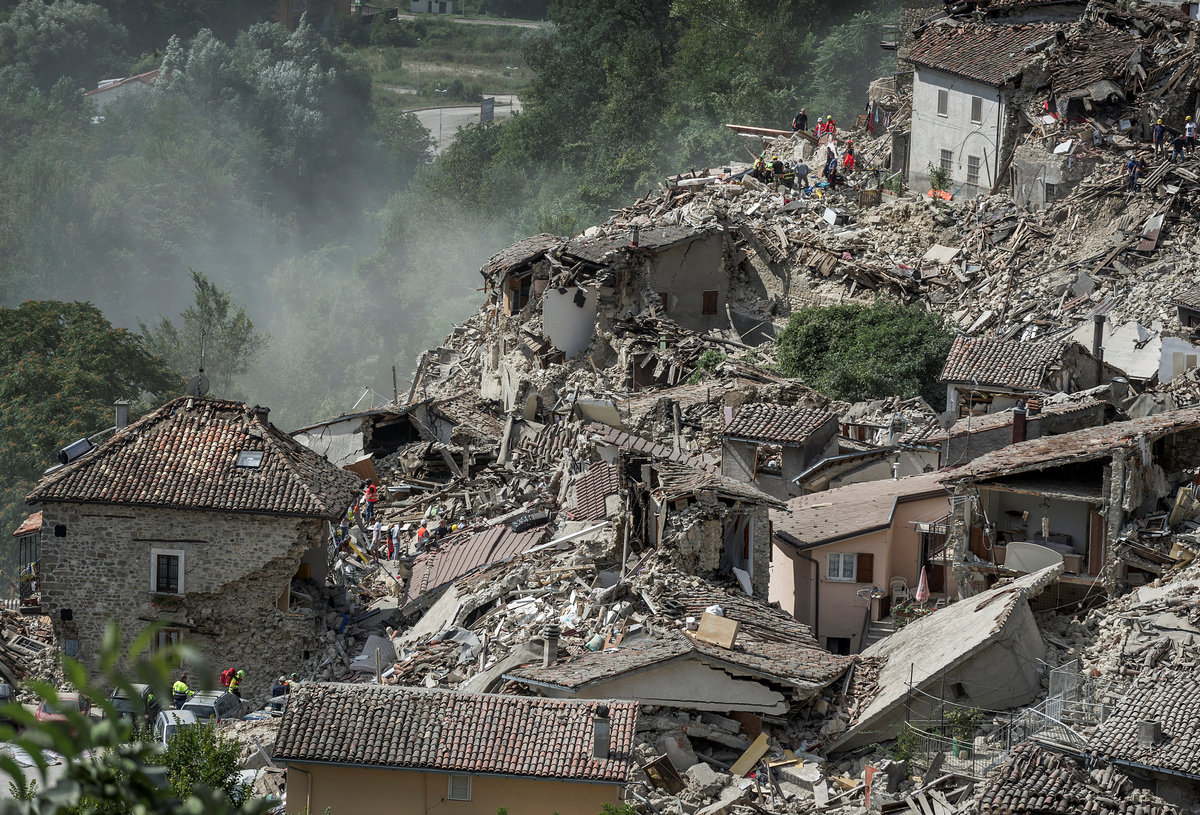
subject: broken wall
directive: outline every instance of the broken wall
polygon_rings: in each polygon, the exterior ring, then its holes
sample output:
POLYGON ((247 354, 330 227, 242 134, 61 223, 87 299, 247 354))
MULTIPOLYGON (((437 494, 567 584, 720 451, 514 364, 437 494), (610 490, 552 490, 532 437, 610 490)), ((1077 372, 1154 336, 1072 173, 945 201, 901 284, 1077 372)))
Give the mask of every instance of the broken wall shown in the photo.
POLYGON ((738 514, 746 515, 749 525, 749 572, 754 595, 765 600, 769 594, 770 578, 771 544, 769 512, 766 507, 742 504, 731 507, 711 494, 703 492, 685 508, 668 506, 663 545, 673 548, 677 553, 677 563, 682 570, 701 576, 723 571, 723 564, 729 563, 725 556, 727 523, 735 521, 738 514))
MULTIPOLYGON (((1097 163, 1098 158, 1055 154, 1042 141, 1032 140, 1015 148, 1010 170, 1010 175, 1013 198, 1031 210, 1039 209, 1070 195, 1078 184, 1091 174, 1097 163)), ((1052 147, 1056 139, 1048 139, 1052 147)))
POLYGON ((293 670, 304 661, 306 649, 315 649, 315 623, 311 614, 288 614, 275 607, 307 552, 316 548, 323 559, 326 524, 324 520, 161 509, 52 503, 43 506, 42 599, 44 612, 52 617, 58 638, 78 640, 80 660, 93 668, 103 632, 109 620, 119 624, 126 645, 151 621, 161 621, 201 652, 216 672, 231 664, 247 669, 246 695, 268 692, 275 675, 293 670), (152 592, 152 548, 182 553, 181 576, 183 596, 152 592), (55 537, 55 526, 64 526, 65 536, 55 537))
POLYGON ((995 183, 999 166, 998 153, 1006 104, 1005 97, 999 89, 982 83, 925 68, 916 68, 913 87, 911 138, 909 149, 910 187, 923 192, 930 187, 929 167, 941 168, 943 150, 950 153, 950 188, 956 196, 973 197, 979 193, 987 193, 995 183), (978 176, 972 181, 968 175, 969 157, 979 158, 978 176), (979 121, 972 121, 972 101, 976 98, 982 99, 979 121), (945 115, 938 112, 939 91, 947 91, 947 103, 945 115))
POLYGON ((726 307, 729 296, 729 277, 725 267, 725 242, 723 233, 712 231, 701 237, 655 254, 647 272, 646 285, 657 295, 665 295, 667 316, 683 327, 702 332, 728 326, 726 307))

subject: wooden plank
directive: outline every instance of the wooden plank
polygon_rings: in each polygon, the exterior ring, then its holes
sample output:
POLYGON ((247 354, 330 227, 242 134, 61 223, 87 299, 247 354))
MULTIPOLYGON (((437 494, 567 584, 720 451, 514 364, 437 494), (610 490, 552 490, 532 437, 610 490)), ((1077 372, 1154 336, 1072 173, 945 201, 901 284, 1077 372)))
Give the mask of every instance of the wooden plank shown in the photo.
POLYGON ((760 734, 735 763, 729 772, 735 777, 744 777, 769 750, 766 732, 760 734))
POLYGON ((734 646, 740 625, 739 621, 705 612, 700 617, 698 629, 694 634, 695 638, 707 643, 728 649, 734 646))

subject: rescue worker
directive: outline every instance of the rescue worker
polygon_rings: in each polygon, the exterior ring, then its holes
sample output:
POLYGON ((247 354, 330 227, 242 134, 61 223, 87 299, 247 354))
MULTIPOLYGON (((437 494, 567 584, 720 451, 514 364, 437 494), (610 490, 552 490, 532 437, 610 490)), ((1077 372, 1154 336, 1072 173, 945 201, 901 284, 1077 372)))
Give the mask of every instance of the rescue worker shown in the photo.
POLYGON ((374 517, 375 506, 378 500, 378 494, 376 485, 370 481, 366 481, 364 484, 365 507, 363 515, 364 521, 370 525, 374 517))
POLYGON ((236 671, 229 684, 229 692, 236 696, 239 700, 242 698, 240 688, 241 684, 245 677, 245 671, 240 669, 236 671))
POLYGON ((774 180, 778 181, 782 181, 784 174, 784 162, 777 156, 773 156, 771 163, 771 170, 774 180))
POLYGON ((285 677, 279 676, 272 688, 272 698, 290 694, 290 686, 285 677))
POLYGON ((847 147, 843 160, 842 168, 847 173, 853 172, 855 168, 855 155, 853 149, 847 147))
POLYGON ((824 131, 826 135, 835 136, 837 131, 835 121, 831 115, 827 117, 826 127, 824 131))
POLYGON ((436 540, 440 540, 449 534, 450 530, 446 519, 444 518, 440 518, 437 526, 433 533, 433 538, 436 540))
POLYGON ((809 185, 810 168, 802 159, 793 169, 797 184, 800 190, 805 190, 809 185))
POLYGON ((1185 148, 1189 154, 1194 154, 1196 143, 1196 124, 1190 115, 1185 118, 1185 148))
POLYGON ((1152 130, 1152 140, 1155 156, 1158 157, 1164 148, 1165 142, 1166 128, 1161 118, 1159 118, 1154 126, 1152 130))
POLYGON ((767 180, 768 172, 764 154, 760 154, 756 159, 752 167, 751 176, 759 180, 767 180))
POLYGON ((807 130, 808 126, 808 117, 805 108, 802 107, 799 113, 794 117, 792 125, 793 132, 800 130, 807 130))
POLYGON ((172 687, 173 700, 176 709, 181 709, 188 699, 194 694, 189 688, 186 681, 187 677, 187 673, 182 673, 172 687))

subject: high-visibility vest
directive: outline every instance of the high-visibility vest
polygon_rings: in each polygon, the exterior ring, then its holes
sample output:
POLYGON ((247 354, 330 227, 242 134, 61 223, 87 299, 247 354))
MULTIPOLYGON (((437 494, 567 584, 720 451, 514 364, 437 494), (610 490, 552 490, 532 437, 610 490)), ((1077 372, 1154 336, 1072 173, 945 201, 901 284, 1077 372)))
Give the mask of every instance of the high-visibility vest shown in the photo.
POLYGON ((173 685, 173 693, 178 694, 185 695, 189 693, 189 689, 185 682, 178 680, 173 685))

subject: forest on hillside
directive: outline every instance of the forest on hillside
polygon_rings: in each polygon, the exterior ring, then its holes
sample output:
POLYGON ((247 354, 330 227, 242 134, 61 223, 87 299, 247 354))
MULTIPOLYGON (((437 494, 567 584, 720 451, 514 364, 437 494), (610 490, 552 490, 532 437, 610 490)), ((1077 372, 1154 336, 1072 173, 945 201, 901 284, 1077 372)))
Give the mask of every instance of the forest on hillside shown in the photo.
POLYGON ((533 232, 575 233, 658 183, 664 174, 746 158, 746 150, 721 124, 729 121, 784 128, 800 105, 846 120, 862 110, 868 81, 892 68, 878 44, 882 26, 897 17, 895 3, 878 0, 649 0, 487 0, 476 7, 487 14, 545 16, 544 24, 521 32, 521 52, 534 77, 521 94, 525 112, 506 123, 472 127, 434 161, 429 136, 416 119, 372 94, 371 55, 414 41, 450 43, 475 28, 443 20, 379 21, 364 29, 356 19, 340 18, 324 32, 308 24, 291 33, 271 21, 271 0, 0 0, 0 344, 0 419, 6 427, 0 473, 4 522, 11 529, 22 515, 21 497, 62 445, 109 425, 113 397, 134 398, 141 410, 176 393, 201 362, 195 326, 219 315, 206 337, 206 371, 218 371, 213 394, 271 406, 273 421, 285 431, 350 410, 370 387, 365 404, 392 396, 392 365, 398 369, 401 398, 416 357, 479 306, 480 263, 510 242, 533 232), (154 83, 98 109, 82 91, 110 79, 158 69, 154 83))

